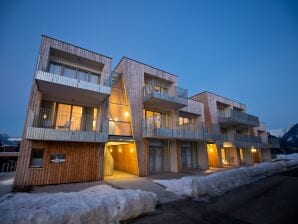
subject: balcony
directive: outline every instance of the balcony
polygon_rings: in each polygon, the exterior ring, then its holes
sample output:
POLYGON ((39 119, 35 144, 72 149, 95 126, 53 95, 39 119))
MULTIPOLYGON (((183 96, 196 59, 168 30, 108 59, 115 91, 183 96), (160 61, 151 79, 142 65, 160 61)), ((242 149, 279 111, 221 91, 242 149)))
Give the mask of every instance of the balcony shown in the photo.
POLYGON ((156 90, 156 86, 158 86, 159 82, 155 80, 150 80, 152 81, 148 82, 144 88, 144 93, 143 102, 147 109, 154 109, 158 108, 160 110, 165 110, 178 109, 184 107, 188 105, 188 98, 187 100, 188 95, 187 90, 176 86, 170 88, 164 91, 156 90))
POLYGON ((218 123, 222 126, 224 127, 229 126, 241 126, 254 127, 258 127, 259 125, 259 118, 256 116, 248 114, 244 112, 239 111, 232 109, 228 109, 230 110, 226 110, 224 114, 220 114, 218 118, 218 123))
MULTIPOLYGON (((100 132, 96 131, 96 120, 94 120, 94 115, 86 114, 82 112, 74 112, 72 109, 71 116, 67 110, 54 111, 53 109, 45 108, 41 108, 39 114, 33 118, 33 125, 27 128, 26 138, 32 140, 55 141, 78 142, 91 142, 95 143, 106 142, 108 139, 108 133, 100 132)), ((28 116, 32 116, 32 114, 28 116)))
POLYGON ((68 77, 53 73, 37 70, 35 78, 39 89, 42 93, 54 99, 58 99, 71 102, 76 101, 76 103, 84 103, 90 105, 98 105, 105 99, 110 95, 111 89, 109 81, 105 85, 101 85, 95 82, 89 82, 80 80, 76 78, 68 77))
POLYGON ((226 134, 222 134, 222 140, 224 143, 224 148, 226 144, 227 145, 230 145, 232 147, 246 148, 253 147, 261 147, 264 145, 260 136, 243 135, 239 134, 231 135, 226 134), (231 144, 228 144, 229 143, 231 144))
POLYGON ((143 138, 148 138, 169 139, 192 140, 200 141, 207 140, 213 140, 215 141, 220 139, 220 135, 214 131, 215 129, 205 127, 204 123, 201 123, 197 125, 193 124, 189 124, 185 125, 170 127, 173 125, 161 125, 155 126, 157 125, 151 125, 151 120, 145 119, 143 122, 143 138))

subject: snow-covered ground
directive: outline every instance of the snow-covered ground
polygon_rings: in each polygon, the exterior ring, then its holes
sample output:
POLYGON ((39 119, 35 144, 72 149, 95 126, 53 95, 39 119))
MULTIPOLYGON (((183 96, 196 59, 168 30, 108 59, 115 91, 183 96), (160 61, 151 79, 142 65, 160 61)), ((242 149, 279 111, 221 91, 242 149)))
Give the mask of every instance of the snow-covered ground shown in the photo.
POLYGON ((0 198, 0 205, 1 223, 11 224, 12 223, 44 223, 42 224, 55 223, 118 223, 122 220, 126 220, 142 214, 154 211, 155 206, 157 202, 157 197, 154 193, 137 190, 119 190, 106 185, 99 185, 78 192, 64 193, 24 193, 8 194, 0 198))
POLYGON ((298 154, 293 154, 284 156, 277 157, 281 159, 274 162, 268 162, 259 164, 249 167, 243 167, 220 172, 212 174, 208 176, 193 176, 183 177, 179 179, 161 180, 154 180, 154 182, 162 185, 166 187, 166 190, 187 197, 198 198, 212 196, 220 196, 226 192, 236 188, 253 182, 278 172, 293 168, 298 166, 298 154))

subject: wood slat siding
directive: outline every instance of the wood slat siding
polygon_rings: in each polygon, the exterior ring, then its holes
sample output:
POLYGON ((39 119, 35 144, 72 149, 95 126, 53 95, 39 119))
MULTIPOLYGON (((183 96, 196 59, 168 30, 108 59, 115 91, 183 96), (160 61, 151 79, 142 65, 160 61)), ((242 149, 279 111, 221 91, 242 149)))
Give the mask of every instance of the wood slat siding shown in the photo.
POLYGON ((190 98, 204 104, 205 114, 205 122, 211 124, 211 123, 216 124, 218 124, 217 105, 216 103, 218 102, 229 105, 232 107, 235 107, 243 109, 244 111, 246 110, 246 106, 245 105, 240 103, 221 96, 212 93, 206 92, 201 93, 190 98))
MULTIPOLYGON (((33 127, 33 118, 38 115, 42 98, 42 93, 38 90, 35 79, 38 70, 46 71, 49 60, 50 48, 56 49, 76 55, 102 64, 103 66, 101 73, 101 83, 103 83, 110 78, 111 68, 111 58, 106 57, 104 56, 48 37, 42 36, 41 45, 39 51, 39 55, 38 60, 33 78, 32 85, 23 132, 16 172, 14 186, 19 187, 44 184, 62 183, 83 181, 96 180, 103 178, 103 165, 104 145, 97 143, 73 143, 57 142, 53 143, 44 141, 33 141, 26 139, 28 127, 33 127), (45 156, 52 152, 65 152, 74 164, 67 162, 64 164, 55 164, 64 168, 58 169, 52 166, 53 164, 48 165, 45 159, 45 167, 41 170, 35 170, 29 169, 29 165, 31 156, 31 148, 37 146, 46 147, 45 156), (38 63, 40 60, 40 67, 38 67, 38 63), (86 162, 84 166, 82 161, 86 162)), ((100 104, 100 109, 98 115, 97 130, 108 134, 107 111, 107 100, 106 100, 100 104)), ((96 142, 102 141, 102 136, 97 136, 96 134, 95 139, 96 142)), ((81 139, 81 135, 77 138, 81 139)))
POLYGON ((32 127, 28 127, 27 130, 26 134, 26 138, 30 140, 35 140, 54 141, 58 141, 79 142, 96 142, 98 143, 103 142, 107 142, 108 138, 108 134, 103 132, 83 131, 67 131, 54 129, 42 128, 32 127))
POLYGON ((194 100, 188 99, 188 106, 181 108, 180 111, 186 112, 194 114, 200 115, 203 121, 204 121, 204 104, 200 102, 194 100))
MULTIPOLYGON (((35 185, 57 184, 64 183, 68 183, 86 181, 93 181, 102 179, 101 165, 99 162, 101 157, 103 157, 104 144, 88 143, 69 143, 53 142, 35 141, 31 143, 33 148, 44 149, 43 166, 42 168, 30 168, 30 158, 24 165, 26 168, 23 173, 23 177, 19 178, 16 186, 21 187, 35 185), (65 154, 67 160, 63 163, 50 163, 50 154, 65 154)), ((31 155, 31 149, 27 151, 31 155)))
POLYGON ((111 58, 106 57, 102 55, 83 49, 67 43, 63 42, 44 36, 42 36, 42 40, 40 52, 41 61, 42 67, 43 72, 47 69, 48 65, 50 50, 50 48, 56 49, 65 52, 94 61, 102 64, 103 66, 104 64, 103 69, 101 72, 101 82, 99 83, 103 83, 109 78, 111 70, 111 58))
POLYGON ((177 85, 177 77, 165 72, 127 58, 123 58, 116 68, 115 71, 122 74, 122 76, 127 97, 131 112, 131 124, 133 135, 136 141, 137 152, 139 168, 139 175, 144 176, 148 175, 148 146, 147 141, 144 140, 142 135, 143 113, 144 106, 143 105, 143 97, 144 75, 145 73, 161 79, 163 79, 173 83, 175 85, 177 85))

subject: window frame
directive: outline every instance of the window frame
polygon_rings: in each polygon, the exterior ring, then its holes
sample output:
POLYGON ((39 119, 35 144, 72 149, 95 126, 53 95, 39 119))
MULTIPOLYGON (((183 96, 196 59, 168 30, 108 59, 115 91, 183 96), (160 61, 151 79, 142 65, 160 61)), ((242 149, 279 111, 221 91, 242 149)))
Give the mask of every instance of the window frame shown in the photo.
POLYGON ((44 154, 45 149, 43 148, 32 148, 31 150, 30 159, 29 168, 32 169, 42 169, 44 166, 44 162, 45 152, 44 154), (41 151, 42 153, 42 162, 41 166, 32 166, 33 156, 34 151, 41 151))

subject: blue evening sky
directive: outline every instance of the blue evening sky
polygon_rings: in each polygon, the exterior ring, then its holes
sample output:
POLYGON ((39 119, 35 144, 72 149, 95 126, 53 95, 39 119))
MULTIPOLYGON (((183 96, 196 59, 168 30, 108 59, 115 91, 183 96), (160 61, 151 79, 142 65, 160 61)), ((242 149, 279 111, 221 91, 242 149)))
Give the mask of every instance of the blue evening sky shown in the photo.
POLYGON ((115 1, 58 1, 54 0, 48 1, 39 0, 31 1, 2 0, 0 4, 0 25, 1 29, 0 42, 0 92, 1 96, 0 117, 0 132, 5 132, 13 136, 20 136, 23 130, 23 126, 41 35, 45 34, 112 57, 114 67, 122 56, 127 56, 178 75, 180 87, 188 88, 190 95, 206 90, 228 97, 247 104, 248 112, 259 116, 269 129, 282 128, 298 121, 298 1, 277 0, 265 1, 256 0, 244 1, 235 0, 201 1, 143 1, 139 0, 115 1))

